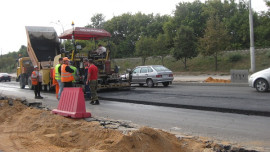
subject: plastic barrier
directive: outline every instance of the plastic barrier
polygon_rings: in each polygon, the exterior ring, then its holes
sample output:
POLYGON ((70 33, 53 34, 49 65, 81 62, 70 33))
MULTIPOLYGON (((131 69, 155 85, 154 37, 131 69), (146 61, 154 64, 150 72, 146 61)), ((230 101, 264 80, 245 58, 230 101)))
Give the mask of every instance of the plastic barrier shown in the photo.
POLYGON ((84 95, 82 88, 75 88, 72 87, 68 88, 64 88, 62 93, 61 96, 57 109, 52 110, 52 113, 57 114, 68 117, 77 118, 84 118, 91 117, 91 113, 87 112, 86 111, 84 95))

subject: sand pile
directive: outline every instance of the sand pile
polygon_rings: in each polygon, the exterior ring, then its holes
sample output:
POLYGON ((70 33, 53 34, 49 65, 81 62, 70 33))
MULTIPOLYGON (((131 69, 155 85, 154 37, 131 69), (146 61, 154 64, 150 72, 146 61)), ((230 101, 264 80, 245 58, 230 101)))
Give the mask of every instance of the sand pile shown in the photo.
POLYGON ((209 77, 205 80, 204 81, 204 82, 213 83, 231 83, 231 81, 229 80, 219 79, 215 79, 211 77, 209 77))
POLYGON ((38 152, 36 151, 45 152, 114 152, 206 152, 215 151, 214 149, 215 145, 189 138, 188 139, 184 138, 178 139, 173 135, 161 130, 155 130, 150 128, 144 127, 138 130, 130 132, 126 135, 122 134, 120 131, 111 129, 105 129, 97 122, 87 122, 81 119, 79 120, 68 118, 53 114, 49 111, 26 107, 18 101, 14 101, 12 105, 8 104, 8 100, 0 100, 0 151, 7 152, 38 152))

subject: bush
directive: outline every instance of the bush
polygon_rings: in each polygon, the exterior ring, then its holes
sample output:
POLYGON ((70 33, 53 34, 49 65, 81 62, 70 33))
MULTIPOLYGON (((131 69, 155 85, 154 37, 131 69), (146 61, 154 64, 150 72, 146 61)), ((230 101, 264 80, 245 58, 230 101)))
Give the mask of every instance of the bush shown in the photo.
POLYGON ((242 59, 242 55, 238 53, 237 54, 233 54, 229 56, 229 61, 234 62, 240 61, 242 59))
POLYGON ((270 58, 270 53, 269 50, 266 54, 267 57, 270 58))

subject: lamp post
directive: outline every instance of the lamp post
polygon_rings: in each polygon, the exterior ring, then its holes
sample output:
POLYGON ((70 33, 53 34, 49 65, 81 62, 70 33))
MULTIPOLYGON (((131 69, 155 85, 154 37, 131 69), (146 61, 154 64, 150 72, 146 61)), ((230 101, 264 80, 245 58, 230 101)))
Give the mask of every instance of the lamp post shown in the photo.
POLYGON ((254 43, 254 39, 253 24, 253 15, 251 5, 251 0, 249 0, 249 16, 250 32, 250 50, 251 64, 251 68, 250 70, 253 74, 255 71, 255 52, 254 43))

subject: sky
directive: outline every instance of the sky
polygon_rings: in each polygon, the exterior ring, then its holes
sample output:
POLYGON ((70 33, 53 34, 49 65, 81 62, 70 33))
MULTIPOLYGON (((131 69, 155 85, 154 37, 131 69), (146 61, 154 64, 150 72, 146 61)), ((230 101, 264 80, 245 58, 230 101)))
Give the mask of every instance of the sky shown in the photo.
MULTIPOLYGON (((65 30, 72 28, 71 24, 73 20, 76 27, 82 27, 88 24, 91 24, 90 19, 94 14, 101 13, 105 16, 105 20, 109 20, 114 16, 118 16, 124 13, 130 13, 134 14, 140 12, 147 14, 152 14, 150 13, 165 15, 171 15, 179 2, 193 2, 193 0, 95 0, 97 1, 91 0, 4 0, 0 2, 0 48, 1 54, 6 54, 14 51, 18 51, 21 45, 27 45, 27 40, 25 26, 47 26, 54 27, 58 34, 59 35, 65 30)), ((252 8, 258 12, 267 10, 264 0, 252 0, 252 8)))

